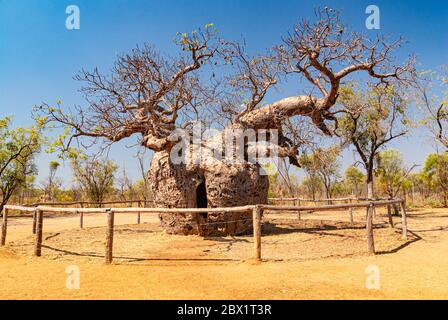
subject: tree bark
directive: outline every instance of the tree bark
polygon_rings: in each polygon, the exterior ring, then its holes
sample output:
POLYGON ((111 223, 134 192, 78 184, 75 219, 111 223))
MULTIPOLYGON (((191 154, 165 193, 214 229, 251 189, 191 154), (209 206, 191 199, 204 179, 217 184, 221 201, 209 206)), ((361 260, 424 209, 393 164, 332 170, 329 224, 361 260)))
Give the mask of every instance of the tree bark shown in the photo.
POLYGON ((368 165, 367 174, 367 182, 366 180, 367 186, 367 197, 368 199, 372 199, 374 198, 374 194, 373 175, 373 167, 369 166, 368 165))
POLYGON ((283 99, 271 104, 254 110, 246 114, 238 120, 243 126, 255 129, 265 129, 278 128, 281 122, 286 119, 296 115, 311 115, 316 109, 316 104, 318 103, 318 99, 308 96, 294 96, 283 99))
POLYGON ((373 199, 374 195, 373 185, 373 181, 368 181, 367 184, 367 198, 369 199, 373 199))

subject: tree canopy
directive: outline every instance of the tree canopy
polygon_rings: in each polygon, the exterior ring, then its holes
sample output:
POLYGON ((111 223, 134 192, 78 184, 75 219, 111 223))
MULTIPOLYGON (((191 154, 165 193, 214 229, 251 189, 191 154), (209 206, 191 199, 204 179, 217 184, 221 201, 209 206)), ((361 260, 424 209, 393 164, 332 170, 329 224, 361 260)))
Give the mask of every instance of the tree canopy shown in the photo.
POLYGON ((42 131, 43 127, 39 124, 33 126, 28 128, 11 128, 12 122, 12 117, 5 117, 0 119, 0 197, 1 195, 0 210, 8 202, 16 189, 26 183, 27 177, 37 174, 37 169, 34 163, 36 155, 40 152, 44 139, 42 136, 42 131))
POLYGON ((177 141, 172 135, 177 128, 188 129, 193 121, 201 121, 215 127, 219 122, 225 128, 279 129, 280 135, 278 147, 280 157, 289 157, 292 163, 297 163, 298 146, 302 141, 294 141, 294 136, 284 129, 288 119, 298 116, 310 119, 313 124, 326 135, 333 134, 330 124, 337 120, 332 107, 336 104, 340 91, 341 81, 347 81, 354 73, 365 72, 372 83, 386 84, 392 79, 403 81, 413 70, 413 58, 404 63, 396 62, 391 53, 402 45, 402 40, 390 41, 383 36, 373 40, 363 35, 351 31, 342 23, 338 12, 326 7, 316 10, 315 21, 304 20, 294 26, 278 44, 261 54, 249 54, 244 42, 229 41, 221 38, 215 27, 210 24, 189 33, 178 33, 174 41, 180 52, 176 57, 164 56, 151 45, 145 45, 119 57, 109 74, 104 74, 97 69, 90 71, 81 71, 75 78, 83 83, 82 91, 85 95, 87 105, 70 109, 44 104, 38 110, 47 117, 47 121, 65 128, 63 136, 54 146, 64 151, 70 151, 73 140, 83 136, 102 140, 108 145, 134 135, 139 135, 140 145, 155 151, 170 151, 177 141), (268 93, 283 83, 304 80, 303 95, 289 96, 271 103, 267 102, 268 93))

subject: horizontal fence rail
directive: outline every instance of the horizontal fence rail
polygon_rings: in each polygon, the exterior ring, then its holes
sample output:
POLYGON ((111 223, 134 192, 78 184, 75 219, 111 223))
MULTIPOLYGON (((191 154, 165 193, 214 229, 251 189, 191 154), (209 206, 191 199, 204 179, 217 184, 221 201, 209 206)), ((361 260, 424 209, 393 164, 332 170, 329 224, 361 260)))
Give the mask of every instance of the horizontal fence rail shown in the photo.
MULTIPOLYGON (((373 218, 376 207, 383 207, 395 205, 400 205, 402 209, 402 236, 403 240, 407 240, 407 218, 405 201, 401 199, 394 199, 390 200, 380 199, 363 201, 362 199, 348 198, 343 199, 326 199, 321 201, 338 201, 357 200, 357 203, 332 204, 325 205, 311 206, 259 205, 250 205, 235 207, 209 208, 156 208, 134 207, 112 208, 56 208, 51 205, 62 205, 62 203, 41 204, 37 204, 30 206, 8 205, 4 206, 0 240, 0 245, 4 246, 6 241, 8 214, 9 211, 33 212, 33 232, 36 236, 34 252, 35 256, 41 256, 42 240, 44 213, 74 213, 80 215, 80 228, 83 228, 84 213, 105 213, 107 217, 106 246, 105 251, 105 260, 107 264, 111 263, 113 259, 114 217, 116 213, 137 213, 137 223, 140 224, 140 213, 183 213, 224 212, 232 213, 239 212, 252 213, 254 244, 254 259, 261 261, 261 232, 262 216, 264 211, 310 212, 349 209, 350 222, 353 223, 353 209, 366 208, 366 224, 368 251, 373 254, 375 253, 373 231, 373 218)), ((104 202, 100 205, 122 203, 139 202, 137 199, 130 201, 122 201, 104 202)), ((393 228, 393 223, 391 214, 391 210, 388 210, 389 222, 393 228)), ((70 202, 63 204, 68 205, 79 204, 82 202, 70 202)), ((287 200, 298 201, 298 198, 287 198, 287 200)), ((285 198, 277 198, 276 200, 285 201, 285 198)))
MULTIPOLYGON (((114 204, 144 204, 151 203, 151 200, 137 199, 131 200, 121 200, 109 201, 97 202, 81 201, 59 202, 38 202, 24 205, 24 206, 35 207, 40 205, 51 206, 58 206, 81 205, 79 206, 88 205, 98 205, 100 206, 114 204)), ((362 198, 350 197, 342 198, 320 199, 309 199, 296 197, 294 198, 270 198, 267 200, 274 202, 291 202, 295 201, 308 202, 314 202, 318 203, 320 202, 324 202, 357 201, 363 201, 392 200, 385 198, 374 198, 376 199, 362 198)))

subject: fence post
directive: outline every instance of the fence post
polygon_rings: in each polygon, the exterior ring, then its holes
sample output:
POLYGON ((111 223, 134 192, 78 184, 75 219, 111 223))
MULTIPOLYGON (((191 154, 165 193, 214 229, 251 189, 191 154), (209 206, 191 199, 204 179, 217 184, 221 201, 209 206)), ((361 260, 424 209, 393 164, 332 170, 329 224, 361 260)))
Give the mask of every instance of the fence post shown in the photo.
MULTIPOLYGON (((297 211, 297 216, 298 220, 301 220, 301 212, 299 211, 297 211)), ((299 206, 299 204, 300 200, 295 200, 294 203, 295 206, 299 206)))
POLYGON ((43 211, 39 209, 36 209, 36 231, 35 248, 34 255, 38 257, 42 256, 41 255, 42 239, 43 231, 43 211))
POLYGON ((36 230, 37 216, 36 211, 33 211, 33 216, 32 229, 32 233, 35 234, 36 234, 36 230))
POLYGON ((113 259, 113 248, 114 228, 114 213, 112 210, 108 210, 107 213, 107 222, 106 241, 106 245, 105 260, 106 264, 111 264, 113 259))
POLYGON ((4 208, 3 209, 3 218, 2 222, 0 242, 0 246, 5 246, 6 242, 7 229, 8 211, 8 209, 4 208))
MULTIPOLYGON (((141 213, 139 210, 137 213, 137 224, 140 224, 141 222, 141 213)), ((142 202, 138 201, 138 207, 141 208, 141 203, 142 202)))
POLYGON ((261 261, 261 212, 262 212, 260 207, 259 206, 255 206, 253 210, 253 226, 254 246, 254 259, 257 261, 261 261))
POLYGON ((403 240, 407 240, 408 239, 407 234, 408 234, 407 229, 407 220, 406 205, 405 201, 403 201, 401 202, 402 210, 402 236, 403 240))
POLYGON ((81 211, 79 211, 80 217, 80 228, 83 229, 83 219, 84 213, 81 209, 81 211))
POLYGON ((353 216, 353 208, 349 208, 349 216, 350 222, 353 226, 354 223, 353 216))
POLYGON ((372 202, 367 208, 367 215, 366 228, 367 234, 368 252, 371 254, 375 254, 374 240, 373 227, 373 212, 374 206, 372 202))
POLYGON ((388 216, 389 224, 391 228, 394 228, 394 224, 392 214, 391 206, 389 204, 387 207, 387 212, 388 216))

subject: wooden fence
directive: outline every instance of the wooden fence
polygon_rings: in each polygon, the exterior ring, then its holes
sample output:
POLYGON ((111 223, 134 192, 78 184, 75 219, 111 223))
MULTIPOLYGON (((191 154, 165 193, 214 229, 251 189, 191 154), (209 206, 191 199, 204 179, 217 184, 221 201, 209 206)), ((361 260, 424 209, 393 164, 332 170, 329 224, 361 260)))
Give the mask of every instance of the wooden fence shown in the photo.
MULTIPOLYGON (((140 213, 203 213, 205 208, 145 208, 141 207, 113 208, 56 208, 52 206, 44 205, 37 205, 36 207, 26 206, 8 205, 4 207, 0 239, 0 246, 5 246, 6 240, 9 211, 14 210, 33 213, 33 227, 32 231, 35 236, 35 241, 34 256, 41 257, 42 239, 44 220, 44 213, 72 213, 79 214, 80 220, 80 228, 83 228, 84 213, 105 213, 107 216, 107 224, 105 254, 105 260, 106 264, 110 264, 113 258, 114 218, 116 213, 137 213, 137 223, 140 223, 140 213)), ((206 208, 207 212, 224 212, 228 213, 237 212, 246 212, 252 214, 254 245, 254 259, 260 261, 262 257, 261 244, 261 233, 262 216, 264 211, 272 211, 276 212, 281 211, 295 212, 299 213, 305 211, 327 211, 348 209, 350 222, 353 223, 353 209, 366 208, 366 220, 367 248, 369 253, 375 254, 373 216, 376 208, 397 205, 402 206, 402 236, 403 240, 407 240, 407 223, 406 206, 403 200, 399 199, 397 200, 381 200, 359 201, 356 203, 350 203, 327 205, 311 206, 286 206, 264 205, 252 205, 237 207, 215 208, 206 208)), ((388 212, 390 225, 393 227, 393 223, 390 209, 388 212)))

